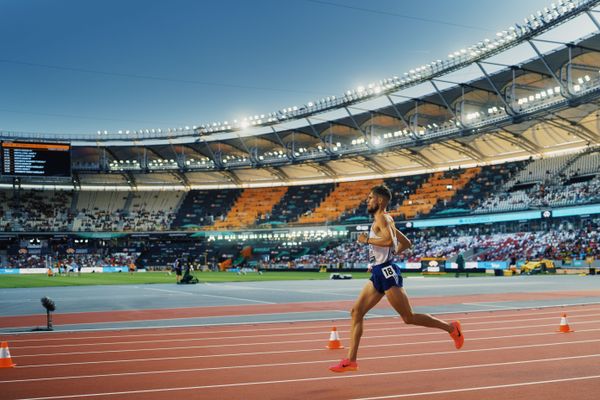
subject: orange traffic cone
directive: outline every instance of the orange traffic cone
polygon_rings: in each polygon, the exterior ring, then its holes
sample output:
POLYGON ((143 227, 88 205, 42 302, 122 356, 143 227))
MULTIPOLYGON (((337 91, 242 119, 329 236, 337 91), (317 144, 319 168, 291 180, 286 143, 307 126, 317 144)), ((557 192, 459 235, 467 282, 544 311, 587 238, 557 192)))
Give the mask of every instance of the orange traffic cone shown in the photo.
POLYGON ((336 327, 333 327, 330 336, 329 342, 327 348, 330 349, 343 349, 336 327))
POLYGON ((0 368, 11 368, 15 366, 12 361, 8 347, 8 346, 7 342, 1 342, 0 347, 0 368))
POLYGON ((570 329, 567 319, 566 313, 563 313, 562 317, 561 318, 559 329, 557 332, 561 333, 565 333, 574 332, 574 331, 570 329))

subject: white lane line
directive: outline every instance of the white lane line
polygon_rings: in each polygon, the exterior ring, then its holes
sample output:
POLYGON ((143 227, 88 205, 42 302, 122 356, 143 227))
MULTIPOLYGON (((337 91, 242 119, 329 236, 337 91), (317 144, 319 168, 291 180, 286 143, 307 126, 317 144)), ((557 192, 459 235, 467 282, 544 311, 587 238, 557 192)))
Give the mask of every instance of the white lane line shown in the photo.
MULTIPOLYGON (((521 365, 549 362, 557 362, 569 360, 576 360, 594 358, 600 357, 600 354, 591 354, 587 355, 564 357, 558 357, 508 362, 462 365, 458 366, 411 370, 374 373, 358 374, 351 375, 323 376, 307 378, 289 379, 266 381, 254 381, 234 383, 183 387, 136 390, 115 392, 91 393, 72 395, 65 395, 17 399, 18 400, 47 400, 83 397, 114 396, 134 394, 167 392, 191 390, 223 388, 263 385, 279 384, 284 383, 307 382, 335 380, 342 379, 353 379, 369 377, 401 375, 436 372, 442 371, 465 370, 494 367, 521 365)), ((564 378, 567 379, 581 379, 581 376, 576 378, 564 378)), ((600 378, 598 374, 596 377, 600 378)))
POLYGON ((199 294, 202 296, 218 298, 221 298, 233 300, 238 300, 242 301, 249 302, 264 304, 279 304, 277 303, 265 301, 255 300, 243 298, 227 296, 217 295, 203 294, 199 294))
MULTIPOLYGON (((253 364, 231 365, 225 366, 170 370, 163 369, 152 371, 128 372, 105 374, 70 376, 58 376, 0 381, 0 383, 31 382, 51 380, 66 380, 117 376, 144 375, 168 373, 209 371, 220 370, 275 367, 327 363, 339 361, 336 359, 330 359, 328 360, 317 360, 286 363, 253 364)), ((461 353, 474 353, 511 350, 559 346, 574 344, 587 344, 600 342, 600 339, 587 340, 567 342, 559 342, 527 345, 509 346, 481 349, 461 350, 461 353)), ((456 355, 456 350, 446 351, 419 353, 412 353, 396 355, 365 357, 361 357, 360 361, 430 356, 447 355, 456 355)), ((48 364, 23 367, 51 367, 105 363, 115 363, 119 360, 112 360, 109 362, 89 362, 70 363, 48 364)), ((157 361, 186 359, 195 358, 192 356, 185 357, 165 358, 154 358, 135 360, 121 360, 126 362, 157 361)))
MULTIPOLYGON (((197 346, 163 347, 164 348, 157 347, 134 349, 108 350, 98 351, 76 352, 53 353, 35 354, 20 355, 16 354, 15 358, 39 357, 44 356, 61 356, 97 354, 118 353, 145 352, 146 351, 179 350, 188 349, 186 350, 227 347, 265 345, 297 343, 301 341, 286 341, 282 342, 271 342, 244 344, 197 346)), ((221 357, 270 354, 278 354, 285 353, 322 351, 324 347, 319 348, 261 352, 212 354, 204 356, 199 356, 199 358, 208 357, 221 357)), ((539 337, 549 335, 558 335, 554 330, 553 332, 522 334, 508 335, 477 338, 467 338, 466 341, 480 341, 502 339, 507 339, 529 337, 534 336, 539 337)), ((377 348, 429 344, 441 344, 440 340, 426 341, 407 342, 366 345, 361 346, 361 348, 377 348)), ((582 330, 578 329, 577 333, 600 331, 600 327, 594 329, 582 330)), ((391 337, 396 338, 398 335, 382 335, 369 338, 386 338, 391 337)), ((304 342, 315 342, 315 340, 305 340, 304 342)))
MULTIPOLYGON (((437 282, 440 284, 437 284, 430 280, 426 280, 427 284, 420 284, 424 281, 415 281, 411 289, 437 289, 450 288, 448 289, 457 288, 472 288, 491 287, 503 289, 507 289, 508 287, 513 288, 516 286, 546 286, 549 284, 546 282, 520 282, 516 281, 512 282, 505 288, 499 286, 497 282, 493 283, 482 283, 476 282, 460 284, 447 284, 447 282, 437 282)), ((509 292, 503 294, 517 294, 521 292, 509 292)), ((477 295, 477 293, 472 293, 470 294, 464 294, 467 295, 477 295)), ((544 291, 540 291, 538 292, 531 292, 534 293, 544 293, 544 291)))
POLYGON ((590 376, 584 376, 568 378, 562 378, 550 380, 526 382, 515 383, 499 385, 487 386, 472 387, 426 392, 422 392, 402 394, 375 397, 359 398, 351 399, 354 400, 373 400, 386 399, 410 397, 424 396, 442 394, 456 393, 465 392, 497 389, 528 386, 556 383, 569 382, 586 380, 599 379, 600 375, 592 375, 590 376))
POLYGON ((184 291, 176 291, 164 289, 154 288, 143 288, 146 290, 163 292, 175 294, 180 295, 180 294, 189 295, 194 295, 194 293, 192 293, 184 291))
POLYGON ((464 305, 481 307, 492 308, 502 309, 506 309, 508 307, 505 305, 495 305, 492 303, 488 303, 483 302, 479 303, 461 303, 464 305))
MULTIPOLYGON (((163 337, 174 336, 196 336, 202 334, 210 334, 210 335, 265 331, 271 332, 276 331, 294 331, 303 330, 322 329, 326 327, 325 325, 309 325, 305 326, 295 326, 262 328, 254 327, 250 329, 206 330, 205 329, 195 330, 188 329, 184 332, 166 332, 153 334, 147 333, 92 336, 74 337, 19 339, 10 339, 11 344, 17 343, 38 342, 42 341, 47 348, 46 342, 66 341, 71 342, 81 340, 110 339, 113 338, 163 337)), ((466 316, 459 318, 462 322, 475 320, 488 319, 498 319, 495 321, 468 322, 468 326, 487 324, 496 324, 519 323, 529 321, 558 320, 558 315, 556 311, 536 311, 531 312, 525 311, 521 313, 505 315, 466 316), (536 318, 521 318, 512 320, 500 319, 506 317, 510 318, 515 317, 524 317, 531 315, 552 315, 552 316, 536 318)), ((397 329, 399 322, 399 316, 386 316, 395 321, 383 322, 368 321, 368 332, 383 330, 397 329), (394 324, 394 328, 372 328, 378 326, 385 326, 394 324)), ((281 334, 274 334, 272 335, 258 335, 218 337, 195 339, 196 340, 204 340, 227 339, 251 337, 262 337, 281 336, 281 334)), ((578 314, 579 311, 570 311, 568 314, 569 319, 575 319, 583 317, 600 316, 600 314, 578 314)), ((346 328, 350 328, 346 321, 339 321, 336 325, 339 331, 346 328)), ((286 332, 285 335, 299 335, 322 334, 322 332, 314 332, 292 333, 286 332)), ((413 326, 404 326, 401 324, 403 330, 420 330, 424 328, 413 326)), ((581 310, 582 311, 600 311, 600 307, 581 310)), ((144 329, 153 330, 162 329, 164 328, 150 327, 148 328, 138 328, 139 330, 144 329)), ((349 313, 349 311, 341 310, 327 310, 331 311, 349 313)), ((53 332, 54 336, 62 332, 53 332)), ((199 327, 196 325, 190 325, 193 327, 199 327)))
POLYGON ((314 295, 317 294, 328 294, 336 296, 340 296, 349 297, 355 300, 361 288, 360 286, 354 287, 343 288, 327 289, 326 290, 316 289, 312 290, 298 289, 293 288, 287 289, 268 287, 257 287, 237 285, 225 284, 208 284, 208 285, 220 288, 224 288, 232 290, 251 290, 270 291, 290 293, 301 293, 314 295), (352 294, 343 294, 333 293, 337 291, 347 291, 352 294))
MULTIPOLYGON (((51 347, 56 348, 65 348, 74 347, 79 348, 88 346, 95 347, 102 345, 107 345, 136 344, 187 342, 193 342, 210 340, 233 339, 241 339, 279 337, 283 335, 279 334, 273 334, 271 335, 250 335, 223 337, 193 338, 187 338, 156 340, 116 341, 85 343, 56 344, 51 347)), ((391 335, 372 335, 376 332, 387 331, 398 331, 402 327, 399 323, 397 327, 387 328, 382 328, 369 330, 369 334, 362 337, 364 339, 370 339, 394 337, 395 338, 416 337, 436 335, 440 334, 439 330, 431 330, 414 333, 395 333, 391 335)), ((524 329, 534 328, 555 327, 559 326, 558 322, 553 324, 515 325, 509 323, 514 321, 504 321, 508 326, 488 328, 472 329, 464 330, 469 334, 477 332, 524 329)), ((286 344, 293 343, 314 342, 316 339, 308 339, 304 340, 277 341, 225 344, 206 345, 205 347, 215 347, 248 346, 271 344, 286 344)), ((48 349, 47 343, 42 345, 20 346, 14 346, 14 350, 31 349, 48 349)), ((300 336, 320 335, 325 336, 326 332, 317 332, 315 333, 288 333, 284 336, 300 336)), ((594 320, 590 321, 580 321, 576 325, 590 324, 600 322, 600 320, 594 320)), ((347 313, 347 311, 337 310, 331 310, 343 313, 347 313)), ((346 330, 337 330, 341 333, 346 333, 346 330)), ((600 316, 600 314, 593 314, 596 316, 600 316)))
POLYGON ((267 304, 277 304, 277 303, 265 301, 249 299, 245 298, 234 297, 230 296, 214 295, 202 293, 194 293, 182 291, 175 291, 163 289, 153 288, 144 288, 147 290, 157 291, 176 294, 181 294, 193 296, 200 296, 218 298, 226 299, 231 300, 235 300, 254 303, 267 304))

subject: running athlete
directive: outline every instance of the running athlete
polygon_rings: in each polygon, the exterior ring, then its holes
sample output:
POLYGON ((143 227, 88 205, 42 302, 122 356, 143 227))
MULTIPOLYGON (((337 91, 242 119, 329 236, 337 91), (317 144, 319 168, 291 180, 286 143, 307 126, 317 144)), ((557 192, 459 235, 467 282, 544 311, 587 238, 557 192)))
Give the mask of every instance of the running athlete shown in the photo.
POLYGON ((341 372, 354 371, 358 370, 357 355, 359 344, 363 331, 363 320, 368 311, 376 305, 385 295, 392 306, 398 313, 406 324, 410 324, 440 329, 448 332, 454 341, 456 349, 463 347, 464 339, 459 321, 448 323, 427 314, 414 314, 403 286, 403 280, 398 267, 391 262, 394 251, 396 255, 412 246, 411 242, 399 231, 395 227, 392 217, 386 214, 386 208, 392 197, 391 190, 384 185, 378 185, 372 189, 367 199, 367 211, 375 218, 368 236, 362 233, 358 238, 358 242, 369 245, 371 275, 370 280, 363 288, 351 311, 352 320, 351 335, 351 342, 347 357, 329 368, 332 372, 341 372))

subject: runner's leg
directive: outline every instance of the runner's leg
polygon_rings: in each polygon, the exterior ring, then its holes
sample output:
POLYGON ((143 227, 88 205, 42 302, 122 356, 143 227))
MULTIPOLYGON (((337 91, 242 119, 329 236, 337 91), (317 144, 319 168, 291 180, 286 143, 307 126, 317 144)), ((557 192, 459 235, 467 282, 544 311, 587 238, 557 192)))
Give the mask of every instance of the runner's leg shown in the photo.
POLYGON ((351 361, 356 361, 358 349, 363 330, 363 323, 364 317, 370 309, 371 309, 381 300, 384 295, 376 290, 371 281, 369 281, 363 288, 351 311, 352 320, 351 337, 351 344, 348 353, 348 359, 351 361))
POLYGON ((404 288, 394 286, 387 290, 385 294, 389 302, 402 318, 405 323, 410 324, 441 329, 449 333, 453 331, 454 327, 448 323, 445 322, 428 314, 421 314, 413 313, 409 300, 404 288))

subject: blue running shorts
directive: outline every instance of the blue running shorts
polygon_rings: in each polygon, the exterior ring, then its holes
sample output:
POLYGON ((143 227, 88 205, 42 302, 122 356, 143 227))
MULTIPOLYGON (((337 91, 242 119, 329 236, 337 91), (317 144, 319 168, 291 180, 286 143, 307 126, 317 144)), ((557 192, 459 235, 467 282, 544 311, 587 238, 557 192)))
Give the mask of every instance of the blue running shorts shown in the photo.
POLYGON ((394 264, 389 262, 386 262, 372 267, 372 274, 370 278, 376 290, 382 294, 389 289, 394 286, 403 287, 403 280, 400 269, 394 264))

